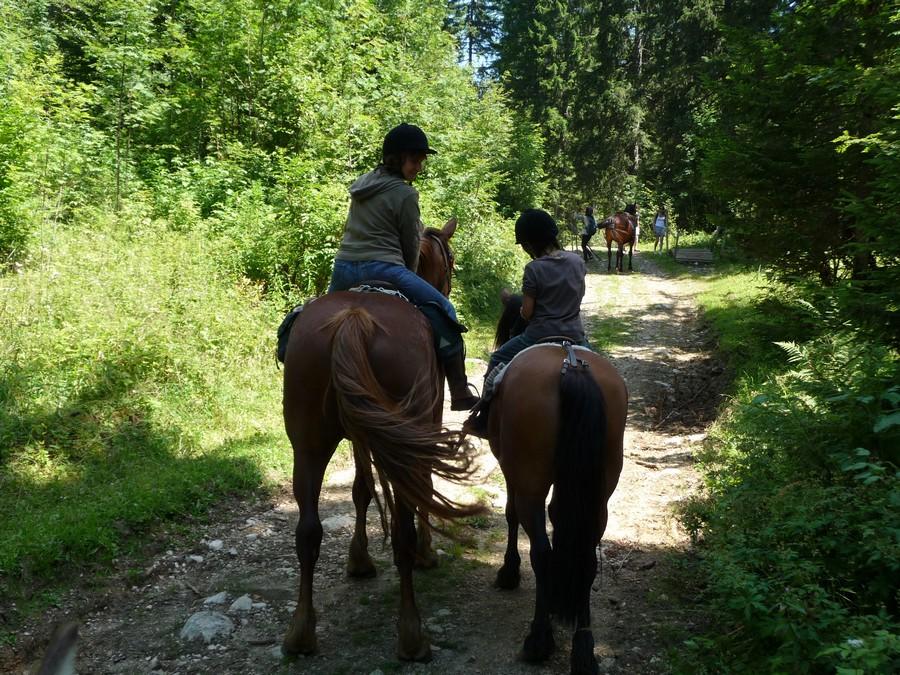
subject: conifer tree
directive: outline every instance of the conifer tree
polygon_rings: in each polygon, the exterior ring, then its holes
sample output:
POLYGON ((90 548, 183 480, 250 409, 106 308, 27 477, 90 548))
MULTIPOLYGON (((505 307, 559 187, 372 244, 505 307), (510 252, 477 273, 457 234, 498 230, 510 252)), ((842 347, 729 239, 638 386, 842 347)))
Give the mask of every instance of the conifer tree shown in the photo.
POLYGON ((460 45, 461 60, 484 77, 491 68, 499 35, 501 18, 498 0, 448 0, 449 14, 446 24, 450 31, 456 35, 460 45))

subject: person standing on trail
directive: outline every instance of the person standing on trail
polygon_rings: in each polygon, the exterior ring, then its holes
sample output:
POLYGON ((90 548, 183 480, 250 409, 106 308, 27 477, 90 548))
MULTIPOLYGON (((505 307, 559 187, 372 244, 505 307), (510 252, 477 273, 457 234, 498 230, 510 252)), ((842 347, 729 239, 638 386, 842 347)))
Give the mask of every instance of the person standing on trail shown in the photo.
MULTIPOLYGON (((421 242, 424 230, 420 217, 419 194, 411 184, 422 170, 427 157, 437 152, 429 146, 426 134, 417 126, 403 123, 390 130, 384 138, 382 146, 382 161, 375 169, 359 177, 350 187, 351 203, 341 243, 335 259, 329 292, 346 290, 366 281, 377 280, 392 283, 412 302, 421 308, 431 324, 436 337, 437 351, 448 382, 453 410, 470 410, 479 400, 470 388, 465 371, 465 351, 461 333, 467 329, 458 322, 454 306, 443 294, 416 274, 421 242)), ((455 223, 454 217, 447 224, 455 223)))
MULTIPOLYGON (((586 289, 586 268, 583 260, 575 253, 563 250, 558 241, 558 227, 551 215, 541 209, 526 209, 515 223, 516 241, 532 259, 525 267, 523 275, 521 317, 529 322, 524 331, 509 340, 492 353, 485 376, 486 385, 497 367, 512 360, 515 355, 544 338, 564 335, 575 343, 589 348, 580 314, 581 303, 586 289)), ((486 438, 489 401, 483 398, 463 425, 463 432, 486 438)))
POLYGON ((585 262, 594 257, 594 255, 589 246, 590 239, 597 231, 597 224, 593 214, 593 208, 589 205, 585 210, 584 221, 585 225, 585 229, 581 236, 581 246, 583 253, 583 257, 585 262))
POLYGON ((663 249, 663 239, 665 238, 667 230, 667 214, 665 206, 661 205, 656 215, 654 222, 654 234, 655 238, 654 249, 654 253, 659 247, 660 253, 663 249))

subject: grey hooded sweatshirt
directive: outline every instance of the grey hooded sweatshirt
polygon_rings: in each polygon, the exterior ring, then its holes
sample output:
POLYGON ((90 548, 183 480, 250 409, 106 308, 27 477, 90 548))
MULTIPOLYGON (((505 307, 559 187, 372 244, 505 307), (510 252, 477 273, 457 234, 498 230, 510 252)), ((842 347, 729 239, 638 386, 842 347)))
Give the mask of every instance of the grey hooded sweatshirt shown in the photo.
POLYGON ((351 202, 341 244, 336 257, 341 260, 356 261, 377 261, 402 265, 415 272, 417 267, 423 226, 421 222, 417 191, 400 177, 387 171, 382 165, 358 178, 350 187, 351 202))

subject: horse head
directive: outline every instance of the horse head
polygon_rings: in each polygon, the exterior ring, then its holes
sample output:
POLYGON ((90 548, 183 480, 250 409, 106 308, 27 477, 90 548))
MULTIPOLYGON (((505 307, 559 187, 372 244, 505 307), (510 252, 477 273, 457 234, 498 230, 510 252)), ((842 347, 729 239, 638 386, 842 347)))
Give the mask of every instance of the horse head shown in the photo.
POLYGON ((457 225, 456 218, 451 218, 442 229, 426 228, 420 244, 420 253, 417 271, 418 275, 441 292, 444 296, 449 296, 452 286, 452 275, 455 265, 455 259, 449 241, 455 232, 457 225))

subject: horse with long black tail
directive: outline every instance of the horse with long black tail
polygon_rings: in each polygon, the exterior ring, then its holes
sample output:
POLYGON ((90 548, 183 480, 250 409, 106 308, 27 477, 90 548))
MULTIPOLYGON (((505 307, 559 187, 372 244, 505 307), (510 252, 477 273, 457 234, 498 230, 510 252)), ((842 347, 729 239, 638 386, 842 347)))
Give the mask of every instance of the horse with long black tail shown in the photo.
MULTIPOLYGON (((301 513, 296 531, 296 548, 301 570, 298 604, 282 646, 290 654, 308 654, 317 651, 315 610, 313 604, 313 576, 323 534, 318 505, 325 470, 341 438, 352 440, 356 472, 352 492, 356 513, 356 525, 350 547, 347 569, 350 576, 369 577, 376 572, 367 550, 366 511, 375 492, 374 465, 387 507, 378 502, 383 527, 389 530, 400 579, 398 655, 403 660, 429 660, 431 652, 414 597, 412 574, 415 560, 434 561, 427 515, 448 519, 484 512, 484 506, 459 504, 434 489, 432 475, 458 481, 471 475, 471 446, 461 442, 461 434, 442 428, 443 376, 434 348, 432 330, 423 313, 412 304, 383 293, 333 292, 308 303, 292 325, 285 355, 283 407, 285 426, 294 451, 293 491, 301 513), (419 514, 418 535, 414 515, 419 514)), ((454 228, 448 226, 441 230, 428 230, 422 240, 418 274, 444 293, 449 292, 449 277, 454 263, 448 244, 454 228)))
MULTIPOLYGON (((504 590, 519 586, 521 561, 518 551, 518 528, 520 523, 531 541, 530 558, 536 581, 534 617, 523 647, 523 658, 531 663, 545 661, 555 649, 550 615, 572 628, 571 673, 598 673, 591 628, 590 595, 597 568, 597 550, 608 520, 607 502, 615 489, 623 466, 623 443, 628 397, 625 382, 608 360, 589 350, 564 343, 533 346, 517 355, 508 365, 495 387, 488 420, 488 438, 504 474, 508 493, 506 511, 508 538, 504 561, 495 583, 504 590), (547 511, 554 529, 551 543, 546 531, 545 502, 552 485, 554 492, 547 511)), ((498 343, 508 338, 516 303, 508 302, 497 332, 498 343)))

